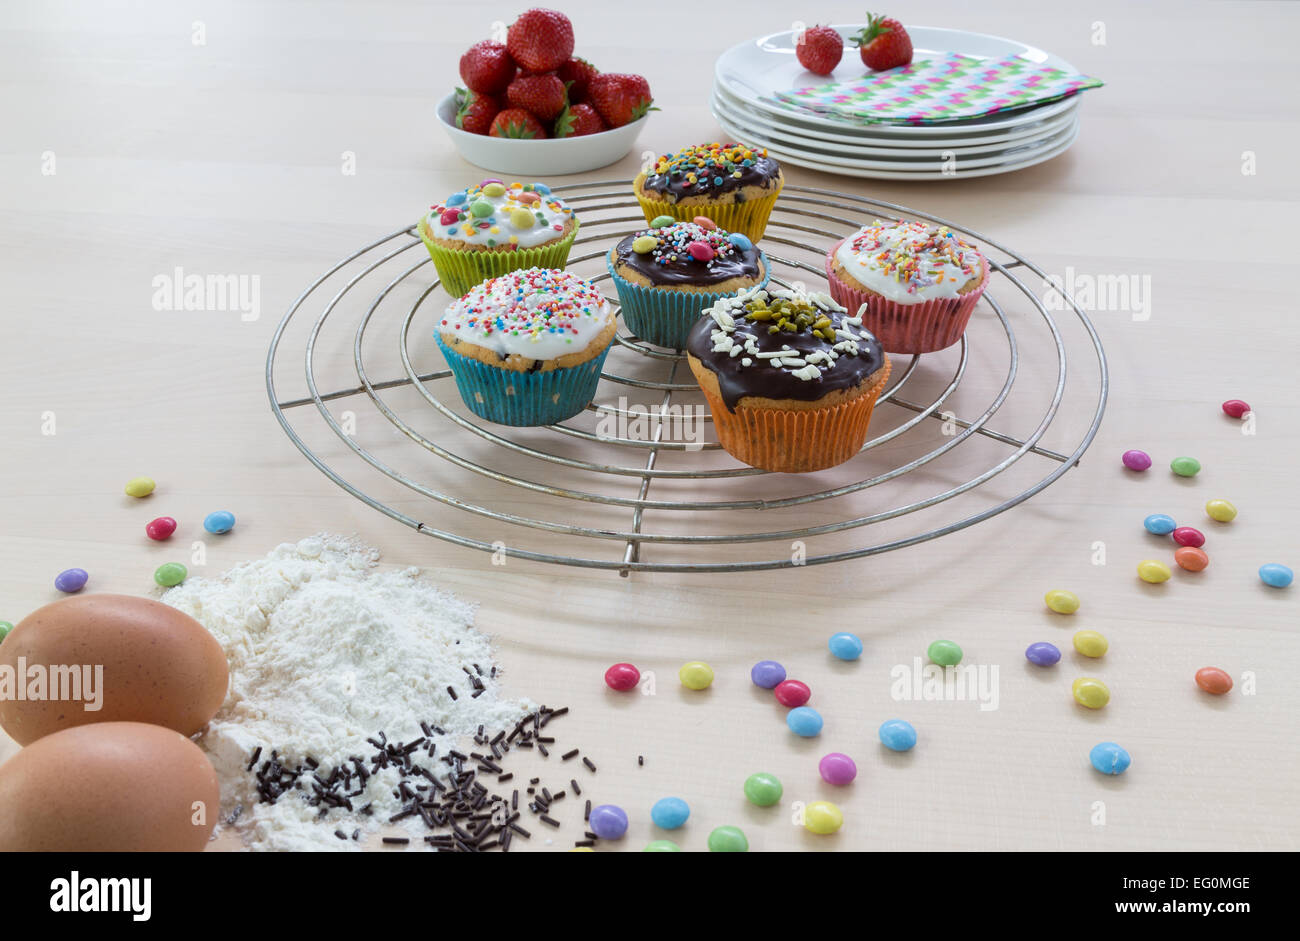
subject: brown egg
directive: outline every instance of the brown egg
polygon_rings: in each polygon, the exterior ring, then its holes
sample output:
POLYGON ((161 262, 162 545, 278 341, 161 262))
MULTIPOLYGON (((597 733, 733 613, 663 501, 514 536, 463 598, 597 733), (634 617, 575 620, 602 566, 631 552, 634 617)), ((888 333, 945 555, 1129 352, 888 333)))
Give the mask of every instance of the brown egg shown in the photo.
POLYGON ((187 615, 159 602, 143 598, 108 594, 95 594, 64 599, 41 608, 24 618, 0 644, 0 726, 23 746, 61 729, 94 723, 129 721, 161 725, 189 736, 201 730, 224 701, 229 679, 228 666, 219 642, 199 623, 187 615))
POLYGON ((204 752, 186 737, 164 727, 131 722, 114 722, 80 726, 53 733, 24 748, 0 768, 0 851, 104 852, 109 851, 200 851, 206 846, 220 809, 217 775, 204 752))

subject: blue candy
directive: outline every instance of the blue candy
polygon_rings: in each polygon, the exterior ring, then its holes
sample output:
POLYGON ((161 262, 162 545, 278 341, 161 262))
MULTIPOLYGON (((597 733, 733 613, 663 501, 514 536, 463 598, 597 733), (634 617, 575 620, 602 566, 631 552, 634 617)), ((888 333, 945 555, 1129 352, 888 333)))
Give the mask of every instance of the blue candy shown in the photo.
POLYGON ((863 642, 856 635, 846 632, 838 632, 829 638, 828 647, 832 655, 839 659, 849 661, 857 660, 863 652, 863 642))
POLYGON ((756 663, 751 670, 751 678, 754 684, 762 688, 771 689, 786 679, 786 670, 781 664, 770 660, 766 660, 756 663))
POLYGON ((689 806, 684 800, 674 797, 666 797, 656 802, 651 809, 651 818, 654 824, 662 829, 671 830, 679 828, 685 824, 690 814, 689 806))
POLYGON ((1266 585, 1276 588, 1286 588, 1292 583, 1294 574, 1291 568, 1277 563, 1268 563, 1260 567, 1259 576, 1266 585))
POLYGON ((823 726, 823 719, 817 711, 807 706, 802 706, 792 709, 787 716, 787 724, 791 731, 802 737, 813 737, 819 734, 823 726))
POLYGON ((1025 656, 1030 662, 1040 666, 1050 666, 1056 664, 1061 658, 1061 652, 1056 646, 1048 642, 1037 642, 1029 646, 1025 652, 1025 656))
POLYGON ((210 534, 224 534, 230 532, 235 525, 235 516, 230 511, 214 511, 207 515, 203 522, 204 529, 210 534))
POLYGON ((617 839, 622 837, 626 832, 628 825, 628 818, 625 812, 619 807, 615 805, 600 805, 592 808, 589 816, 588 825, 589 829, 601 839, 617 839))
POLYGON ((65 593, 73 593, 78 592, 84 588, 88 581, 88 574, 84 569, 72 568, 58 574, 54 581, 55 589, 65 593))
POLYGON ((883 745, 891 750, 900 752, 907 751, 914 747, 917 741, 917 734, 913 726, 904 720, 893 719, 883 722, 879 729, 879 736, 883 745))
POLYGON ((1113 742, 1103 742, 1093 747, 1090 752, 1089 758, 1092 765, 1096 770, 1104 774, 1115 775, 1121 774, 1131 765, 1131 757, 1125 749, 1113 742))
POLYGON ((539 182, 533 184, 534 191, 543 195, 551 195, 551 190, 549 186, 539 182))
POLYGON ((446 203, 447 207, 458 206, 466 202, 467 198, 466 192, 462 191, 453 194, 447 198, 446 203))
POLYGON ((753 244, 748 237, 740 233, 730 233, 727 237, 728 241, 738 249, 742 251, 748 251, 753 248, 753 244))
POLYGON ((1152 514, 1145 518, 1143 524, 1145 529, 1149 532, 1156 535, 1169 535, 1177 526, 1176 521, 1170 516, 1163 514, 1152 514))

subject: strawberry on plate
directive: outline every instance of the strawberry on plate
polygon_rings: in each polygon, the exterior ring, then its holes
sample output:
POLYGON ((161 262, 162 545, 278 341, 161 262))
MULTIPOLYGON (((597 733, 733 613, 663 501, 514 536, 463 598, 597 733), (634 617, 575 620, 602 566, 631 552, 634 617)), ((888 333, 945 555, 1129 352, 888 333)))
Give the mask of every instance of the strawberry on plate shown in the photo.
POLYGON ((484 40, 471 46, 461 58, 459 64, 459 73, 466 87, 475 92, 491 95, 503 93, 516 75, 517 69, 505 45, 489 40, 484 40))
POLYGON ((555 73, 521 75, 511 82, 506 91, 506 98, 511 108, 527 110, 543 122, 548 122, 556 118, 567 104, 565 85, 555 73))
POLYGON ((604 120, 612 128, 621 127, 644 116, 651 108, 653 100, 647 80, 639 75, 620 73, 601 73, 591 79, 588 88, 589 101, 604 120))
POLYGON ((540 8, 526 10, 509 28, 507 34, 507 47, 512 58, 524 69, 531 72, 544 72, 556 70, 569 59, 574 50, 575 42, 572 24, 568 17, 557 11, 540 8))
POLYGON ((568 85, 568 98, 571 103, 580 103, 587 99, 589 83, 599 72, 591 63, 579 57, 572 57, 559 67, 557 73, 560 79, 568 85))
POLYGON ((547 137, 546 129, 539 120, 527 110, 516 108, 508 108, 498 113, 492 122, 489 131, 489 136, 505 138, 524 139, 543 139, 547 137))
POLYGON ((598 112, 587 103, 570 104, 560 115, 556 122, 554 136, 560 138, 583 136, 602 132, 608 129, 598 112))
POLYGON ((455 118, 456 126, 468 132, 478 134, 487 134, 495 118, 502 108, 502 102, 495 96, 482 94, 457 87, 456 94, 457 111, 455 118))
POLYGON ((797 59, 804 68, 819 75, 830 75, 841 60, 843 53, 843 39, 836 30, 828 26, 815 26, 805 30, 796 46, 797 59))
POLYGON ((868 68, 879 71, 907 65, 912 61, 913 50, 911 40, 902 24, 893 18, 868 14, 868 24, 854 39, 863 62, 868 68))

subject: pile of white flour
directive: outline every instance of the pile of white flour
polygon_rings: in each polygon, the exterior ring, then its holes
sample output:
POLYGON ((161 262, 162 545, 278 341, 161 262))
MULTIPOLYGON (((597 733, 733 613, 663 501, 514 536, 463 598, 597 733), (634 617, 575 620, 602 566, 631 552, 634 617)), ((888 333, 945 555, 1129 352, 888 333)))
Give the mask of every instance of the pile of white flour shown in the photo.
POLYGON ((260 745, 264 760, 277 748, 282 760, 295 763, 309 755, 327 769, 353 755, 370 755, 374 750, 365 740, 383 730, 390 741, 411 741, 422 736, 421 721, 445 730, 449 748, 483 724, 489 731, 510 727, 534 704, 500 699, 489 640, 473 628, 473 608, 423 581, 417 569, 381 571, 378 551, 345 537, 324 534, 281 546, 262 559, 242 564, 218 578, 192 577, 161 599, 198 620, 215 636, 226 652, 232 676, 227 700, 198 741, 213 761, 222 785, 222 825, 234 826, 248 848, 268 850, 355 849, 357 842, 337 840, 334 830, 375 829, 401 806, 391 793, 397 779, 392 771, 374 774, 356 806, 373 801, 373 817, 353 817, 335 809, 324 819, 293 791, 272 804, 260 803, 249 759, 260 745), (487 690, 475 698, 465 669, 477 672, 487 690), (447 686, 457 689, 457 700, 447 694, 447 686))

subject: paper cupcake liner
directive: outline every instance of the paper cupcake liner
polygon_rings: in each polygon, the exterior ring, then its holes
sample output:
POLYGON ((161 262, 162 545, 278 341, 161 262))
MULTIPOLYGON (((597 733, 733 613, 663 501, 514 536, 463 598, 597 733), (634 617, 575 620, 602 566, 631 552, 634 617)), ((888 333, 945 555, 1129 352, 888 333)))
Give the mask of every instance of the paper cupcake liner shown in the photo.
POLYGON ((745 464, 773 472, 804 473, 825 469, 846 462, 859 452, 864 444, 874 406, 890 375, 891 366, 887 358, 869 390, 852 400, 838 405, 795 410, 737 407, 734 412, 728 410, 724 402, 705 391, 718 441, 724 450, 745 464))
POLYGON ((473 249, 459 250, 451 249, 430 240, 425 234, 422 226, 416 226, 431 257, 444 288, 454 297, 460 297, 482 281, 517 270, 532 268, 564 268, 579 226, 575 218, 572 230, 561 240, 534 248, 525 248, 512 251, 492 251, 473 249))
MULTIPOLYGON (((616 289, 624 322, 635 335, 646 342, 676 350, 684 349, 690 331, 706 309, 722 298, 734 296, 740 292, 694 292, 665 287, 650 288, 633 283, 619 276, 607 252, 606 263, 616 289)), ((764 274, 756 286, 765 287, 770 279, 770 267, 765 255, 759 252, 764 274)))
POLYGON ((939 298, 917 304, 901 304, 878 295, 865 293, 850 287, 833 274, 834 254, 845 240, 841 240, 827 252, 824 264, 832 298, 854 314, 866 303, 862 325, 874 335, 886 351, 905 354, 927 353, 944 349, 960 340, 966 329, 970 318, 988 283, 990 270, 986 260, 983 277, 974 290, 954 298, 939 298))
POLYGON ((479 417, 500 424, 519 427, 554 424, 579 414, 593 399, 609 347, 594 358, 576 366, 535 373, 521 372, 493 366, 476 359, 458 354, 437 336, 438 343, 451 369, 459 392, 467 407, 479 417))
POLYGON ((762 238, 770 215, 783 186, 783 180, 771 195, 743 202, 710 202, 702 204, 684 205, 645 198, 641 192, 641 185, 647 174, 641 173, 634 182, 634 192, 648 224, 660 216, 669 216, 678 221, 691 221, 698 216, 710 218, 721 228, 729 232, 740 232, 756 243, 762 238))

